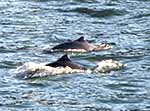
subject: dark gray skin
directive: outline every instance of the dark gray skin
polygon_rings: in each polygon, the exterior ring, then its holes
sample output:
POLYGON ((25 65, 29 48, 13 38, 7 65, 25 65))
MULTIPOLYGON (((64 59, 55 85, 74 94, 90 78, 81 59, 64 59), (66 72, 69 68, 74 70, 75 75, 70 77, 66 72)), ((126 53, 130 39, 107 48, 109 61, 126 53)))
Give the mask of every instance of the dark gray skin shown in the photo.
POLYGON ((56 50, 61 50, 74 49, 83 49, 89 51, 93 50, 95 47, 95 46, 89 43, 87 42, 89 41, 84 40, 84 37, 81 37, 76 40, 69 42, 64 43, 56 46, 52 48, 53 50, 58 49, 56 50))
POLYGON ((85 70, 87 69, 83 66, 79 64, 75 63, 72 62, 74 61, 71 61, 67 55, 65 55, 63 56, 55 62, 47 64, 45 65, 47 66, 56 67, 60 67, 60 66, 64 67, 68 66, 73 69, 76 69, 85 70))

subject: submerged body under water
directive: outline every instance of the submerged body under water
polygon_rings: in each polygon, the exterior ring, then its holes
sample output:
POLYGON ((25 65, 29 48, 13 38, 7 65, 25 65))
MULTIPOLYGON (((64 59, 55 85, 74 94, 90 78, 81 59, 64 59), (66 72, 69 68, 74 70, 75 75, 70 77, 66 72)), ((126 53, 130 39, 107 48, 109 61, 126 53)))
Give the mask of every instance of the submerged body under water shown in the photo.
POLYGON ((17 110, 18 111, 30 110, 37 111, 50 111, 48 110, 57 111, 100 111, 131 111, 135 110, 142 111, 146 111, 150 110, 150 92, 149 90, 150 86, 149 82, 150 78, 150 36, 149 38, 150 30, 150 0, 60 0, 62 1, 54 0, 0 0, 0 58, 0 109, 7 111, 17 110), (82 36, 83 36, 92 43, 96 45, 103 44, 112 44, 113 48, 108 50, 85 52, 87 53, 68 53, 71 55, 71 59, 91 69, 98 63, 103 60, 111 59, 115 61, 119 61, 127 65, 126 67, 119 70, 108 72, 104 74, 100 72, 79 72, 71 74, 71 73, 66 74, 34 79, 24 80, 15 77, 14 70, 21 66, 30 62, 32 66, 39 66, 40 63, 49 63, 59 58, 63 52, 47 54, 43 53, 43 49, 52 48, 57 45, 66 42, 69 40, 75 40, 82 36))

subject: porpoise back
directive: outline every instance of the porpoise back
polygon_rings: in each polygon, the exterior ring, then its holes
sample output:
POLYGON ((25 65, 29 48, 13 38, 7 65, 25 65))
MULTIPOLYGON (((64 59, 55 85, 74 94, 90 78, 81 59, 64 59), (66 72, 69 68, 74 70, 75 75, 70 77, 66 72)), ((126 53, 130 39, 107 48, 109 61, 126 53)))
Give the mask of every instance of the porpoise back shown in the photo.
POLYGON ((83 66, 79 64, 75 63, 69 59, 68 55, 66 54, 61 57, 61 58, 56 61, 52 63, 46 64, 46 66, 57 67, 67 67, 67 66, 73 69, 79 69, 83 70, 87 69, 83 66))
POLYGON ((85 40, 84 37, 81 37, 76 40, 69 42, 65 42, 67 43, 60 44, 52 48, 53 50, 58 49, 62 50, 73 49, 83 49, 89 51, 94 49, 95 47, 95 46, 89 43, 87 43, 89 42, 85 40))

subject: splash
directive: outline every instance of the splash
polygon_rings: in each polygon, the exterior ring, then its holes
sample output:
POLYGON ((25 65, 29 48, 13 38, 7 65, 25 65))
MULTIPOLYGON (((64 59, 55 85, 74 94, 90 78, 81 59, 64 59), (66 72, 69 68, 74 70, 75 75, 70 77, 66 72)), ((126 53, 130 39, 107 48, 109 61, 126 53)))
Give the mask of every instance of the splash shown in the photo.
POLYGON ((111 59, 107 60, 103 60, 100 62, 98 64, 94 70, 95 72, 99 72, 104 73, 109 72, 113 70, 117 70, 125 66, 125 65, 119 62, 120 61, 115 61, 111 59))
POLYGON ((28 62, 30 63, 25 63, 25 64, 17 68, 15 72, 17 77, 24 79, 34 78, 41 77, 56 75, 61 74, 75 73, 80 72, 84 72, 84 70, 74 69, 72 69, 69 67, 68 66, 64 68, 65 67, 56 67, 56 68, 48 66, 44 66, 46 65, 43 63, 40 64, 36 63, 28 62))
POLYGON ((107 73, 113 70, 116 70, 121 68, 125 66, 125 65, 117 61, 115 61, 110 59, 108 60, 103 60, 99 62, 95 68, 91 69, 83 70, 77 69, 73 69, 67 66, 68 67, 56 67, 56 68, 48 66, 45 66, 45 63, 39 63, 41 64, 31 62, 27 63, 26 63, 23 65, 19 67, 15 70, 16 77, 18 77, 22 79, 27 79, 43 77, 57 75, 65 74, 80 73, 78 72, 83 73, 90 73, 94 72, 99 73, 107 73))
POLYGON ((100 45, 96 45, 96 48, 92 50, 96 51, 105 50, 113 48, 111 45, 107 44, 102 44, 100 45))

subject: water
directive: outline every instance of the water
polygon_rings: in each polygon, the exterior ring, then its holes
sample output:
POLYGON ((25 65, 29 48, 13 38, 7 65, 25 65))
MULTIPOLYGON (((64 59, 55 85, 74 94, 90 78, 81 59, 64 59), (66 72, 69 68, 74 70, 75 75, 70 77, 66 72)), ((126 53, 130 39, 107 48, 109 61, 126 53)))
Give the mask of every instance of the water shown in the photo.
POLYGON ((150 6, 150 0, 0 0, 0 77, 0 109, 7 111, 31 111, 29 110, 38 111, 146 111, 150 110, 150 86, 149 82, 150 78, 150 6), (62 53, 48 54, 42 53, 43 49, 47 48, 71 39, 76 39, 81 36, 85 36, 86 39, 91 40, 94 44, 107 43, 114 43, 113 49, 105 51, 85 53, 86 54, 70 54, 72 60, 77 61, 89 67, 93 67, 96 62, 104 59, 111 58, 115 60, 118 60, 127 65, 125 68, 105 74, 90 74, 82 73, 62 75, 54 76, 46 78, 42 78, 29 80, 21 80, 14 77, 13 71, 18 67, 24 63, 29 62, 41 63, 42 62, 51 62, 62 56, 62 53))

